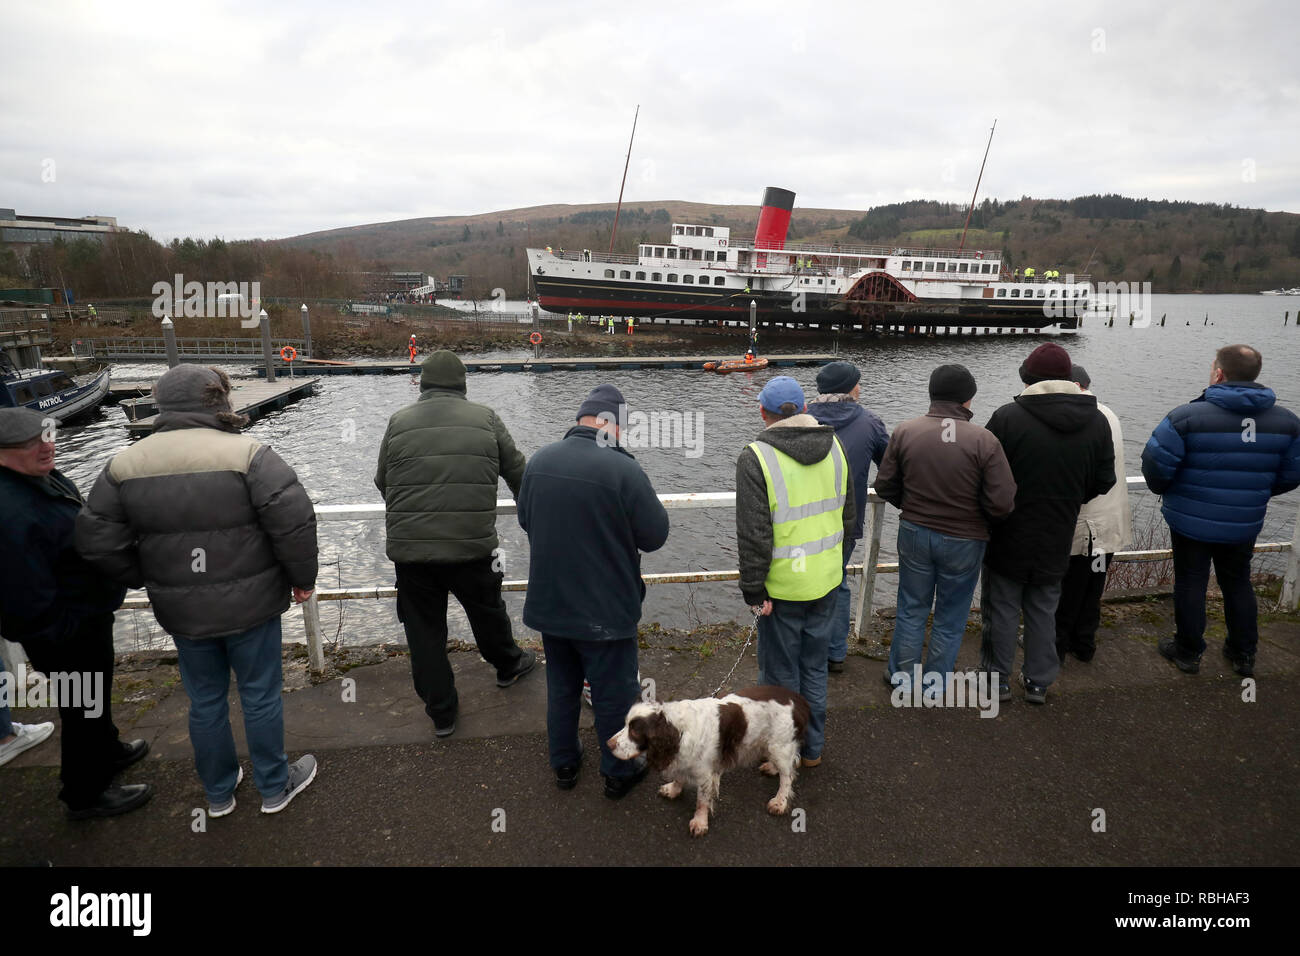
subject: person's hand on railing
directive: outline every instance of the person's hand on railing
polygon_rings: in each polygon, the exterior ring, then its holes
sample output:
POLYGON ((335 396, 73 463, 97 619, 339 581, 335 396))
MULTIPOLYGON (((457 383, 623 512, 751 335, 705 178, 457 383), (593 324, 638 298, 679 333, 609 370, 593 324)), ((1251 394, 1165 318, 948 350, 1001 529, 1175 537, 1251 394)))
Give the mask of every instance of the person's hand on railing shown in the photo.
POLYGON ((314 589, 303 589, 296 587, 292 587, 292 592, 295 603, 301 604, 307 601, 314 593, 314 589))

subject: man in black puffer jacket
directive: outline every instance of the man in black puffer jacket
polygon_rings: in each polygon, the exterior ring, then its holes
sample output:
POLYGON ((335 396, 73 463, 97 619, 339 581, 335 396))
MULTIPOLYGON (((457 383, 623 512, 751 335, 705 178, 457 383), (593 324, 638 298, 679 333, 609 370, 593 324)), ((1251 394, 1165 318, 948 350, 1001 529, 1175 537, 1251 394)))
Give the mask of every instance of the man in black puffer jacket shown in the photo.
POLYGON ((1108 491, 1115 484, 1114 449, 1109 426, 1093 395, 1081 392, 1072 379, 1072 363, 1066 350, 1050 342, 1035 349, 1021 367, 1020 376, 1027 387, 1016 399, 995 411, 986 428, 1001 442, 1017 487, 1014 510, 1008 518, 993 527, 984 562, 981 607, 983 626, 981 668, 1001 675, 1000 699, 1011 699, 1007 679, 1014 662, 1018 619, 1024 611, 1024 663, 1021 678, 1029 703, 1045 703, 1047 687, 1058 677, 1060 665, 1055 643, 1055 614, 1068 564, 1078 512, 1083 503, 1108 491))
POLYGON ((438 350, 421 363, 420 400, 392 415, 381 445, 375 483, 386 501, 387 556, 395 563, 398 591, 397 610, 407 635, 414 683, 440 738, 455 732, 459 701, 447 650, 447 594, 453 594, 463 607, 480 653, 497 671, 497 686, 508 687, 533 668, 536 655, 515 644, 508 611, 501 597, 502 567, 496 529, 497 478, 502 477, 517 497, 526 461, 493 409, 466 401, 466 369, 454 352, 438 350))
POLYGON ((146 588, 158 623, 175 639, 182 678, 191 703, 189 725, 197 768, 208 798, 210 816, 223 816, 235 808, 234 792, 242 777, 229 720, 227 697, 230 671, 236 674, 256 787, 263 797, 262 812, 279 812, 316 777, 316 760, 307 754, 290 766, 283 749, 281 616, 293 597, 300 602, 311 596, 318 568, 315 509, 293 470, 269 447, 238 431, 248 420, 231 409, 229 378, 217 369, 182 364, 166 372, 153 387, 159 414, 153 433, 112 458, 93 487, 76 525, 76 545, 85 559, 121 585, 146 588))
POLYGON ((55 468, 54 421, 28 408, 0 409, 0 632, 9 641, 21 643, 35 668, 49 676, 51 688, 73 689, 68 678, 79 675, 80 691, 58 699, 62 737, 61 798, 73 819, 117 815, 142 805, 151 795, 147 784, 112 786, 113 776, 148 753, 145 739, 124 745, 112 720, 111 696, 114 661, 113 634, 114 611, 120 606, 126 589, 105 580, 76 553, 73 540, 75 520, 83 501, 74 483, 55 468))

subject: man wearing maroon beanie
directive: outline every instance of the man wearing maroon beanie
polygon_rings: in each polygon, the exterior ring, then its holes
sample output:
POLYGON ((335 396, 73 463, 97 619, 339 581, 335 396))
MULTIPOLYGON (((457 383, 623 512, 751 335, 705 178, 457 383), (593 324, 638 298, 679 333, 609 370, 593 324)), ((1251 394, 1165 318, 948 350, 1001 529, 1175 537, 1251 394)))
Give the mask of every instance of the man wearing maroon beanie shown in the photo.
POLYGON ((1001 700, 1010 700, 1009 675, 1014 662, 1018 619, 1024 614, 1024 661, 1020 677, 1028 702, 1045 704, 1047 687, 1058 677, 1060 663, 1055 644, 1055 615, 1081 504, 1108 491, 1115 484, 1114 451, 1110 428, 1093 395, 1081 392, 1071 378, 1072 362, 1065 348, 1050 342, 1036 348, 1018 370, 1026 388, 1014 400, 995 411, 986 428, 998 438, 1009 461, 1017 489, 1014 511, 1004 522, 993 527, 983 566, 981 668, 999 674, 1001 700))

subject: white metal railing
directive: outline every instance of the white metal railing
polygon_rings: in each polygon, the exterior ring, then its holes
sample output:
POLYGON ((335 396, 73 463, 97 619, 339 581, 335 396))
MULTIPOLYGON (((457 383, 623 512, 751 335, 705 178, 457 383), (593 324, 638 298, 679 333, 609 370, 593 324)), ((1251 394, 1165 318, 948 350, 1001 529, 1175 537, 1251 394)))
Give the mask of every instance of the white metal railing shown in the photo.
MULTIPOLYGON (((869 512, 864 530, 867 552, 864 564, 848 565, 846 573, 860 578, 851 630, 855 640, 865 640, 873 607, 876 576, 882 573, 898 573, 898 562, 878 563, 885 502, 871 489, 868 495, 869 512)), ((318 673, 324 669, 324 656, 318 606, 319 601, 396 598, 396 587, 317 589, 302 606, 311 666, 318 673)), ((1300 513, 1298 509, 1292 542, 1256 543, 1255 553, 1290 552, 1281 594, 1281 604, 1294 610, 1300 602, 1300 513)), ((660 500, 668 511, 735 507, 735 492, 685 493, 661 495, 660 500)), ((383 502, 350 505, 317 505, 316 510, 318 521, 381 520, 386 512, 383 502)), ((703 572, 670 572, 641 575, 646 585, 735 581, 739 579, 739 570, 703 572)), ((1116 552, 1112 561, 1142 563, 1172 558, 1170 548, 1116 552)), ((122 609, 146 609, 151 606, 146 595, 127 596, 122 609)), ((497 501, 497 515, 517 514, 516 503, 511 498, 497 501)), ((527 579, 502 582, 503 591, 527 591, 527 579)), ((1142 477, 1128 477, 1129 489, 1147 487, 1142 477)))

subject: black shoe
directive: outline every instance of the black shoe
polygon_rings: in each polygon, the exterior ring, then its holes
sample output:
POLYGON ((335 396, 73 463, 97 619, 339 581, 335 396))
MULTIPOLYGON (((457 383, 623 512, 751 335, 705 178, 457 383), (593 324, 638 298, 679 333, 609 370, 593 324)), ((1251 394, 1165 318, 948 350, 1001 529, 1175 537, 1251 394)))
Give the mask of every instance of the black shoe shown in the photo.
POLYGON ((1222 650, 1223 656, 1230 662, 1235 673, 1243 677, 1254 677, 1255 654, 1237 655, 1232 653, 1225 643, 1222 650))
POLYGON ((536 663, 536 653, 530 650, 523 650, 521 659, 514 669, 506 674, 499 674, 497 680, 497 686, 502 689, 511 686, 533 669, 536 663))
POLYGON ((1020 680, 1025 692, 1025 698, 1027 702, 1041 705, 1045 704, 1047 691, 1046 687, 1037 684, 1029 680, 1022 672, 1020 675, 1020 680))
POLYGON ((89 805, 77 808, 69 807, 67 813, 68 820, 77 820, 121 815, 141 806, 149 800, 153 791, 149 784, 129 784, 110 787, 104 791, 89 805))
POLYGON ((645 778, 648 772, 648 765, 643 759, 639 764, 639 768, 631 775, 619 777, 604 776, 604 793, 607 798, 618 800, 623 797, 645 778))
POLYGON ((576 764, 555 769, 556 784, 559 789, 564 790, 571 790, 576 786, 582 762, 581 754, 576 764))
POLYGON ((1159 639, 1158 646, 1159 653, 1166 658, 1175 663, 1179 670, 1189 674, 1199 674, 1200 662, 1200 656, 1190 659, 1179 656, 1175 637, 1167 637, 1159 639))
POLYGON ((844 661, 842 660, 838 661, 830 660, 828 658, 827 667, 829 673, 842 673, 844 670, 844 661))
POLYGON ((444 738, 449 737, 454 734, 457 724, 455 715, 453 715, 449 722, 443 723, 435 720, 435 738, 444 738))
POLYGON ((1071 650, 1070 653, 1078 660, 1085 663, 1090 662, 1093 658, 1095 654, 1095 649, 1083 649, 1081 650, 1071 650))
POLYGON ((122 742, 120 756, 112 762, 112 773, 115 775, 123 771, 146 756, 150 749, 148 741, 143 739, 138 739, 128 743, 122 742))

